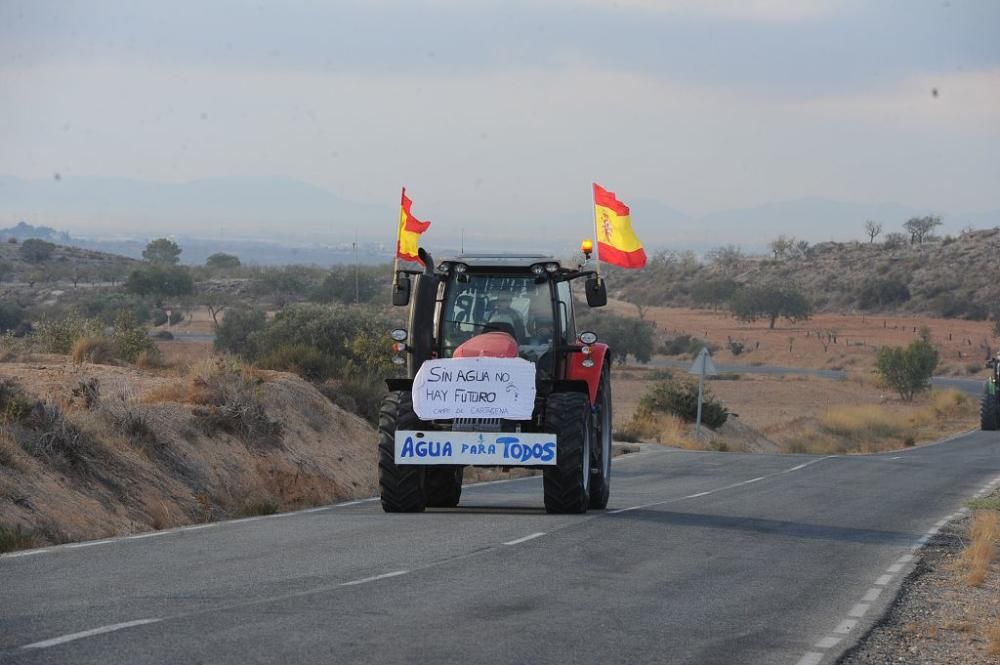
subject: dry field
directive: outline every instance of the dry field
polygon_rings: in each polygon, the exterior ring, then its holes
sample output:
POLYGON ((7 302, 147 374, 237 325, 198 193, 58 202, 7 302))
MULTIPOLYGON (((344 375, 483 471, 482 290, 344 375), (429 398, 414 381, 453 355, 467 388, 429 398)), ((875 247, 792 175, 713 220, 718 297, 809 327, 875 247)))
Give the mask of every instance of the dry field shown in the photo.
MULTIPOLYGON (((646 319, 655 322, 658 332, 669 335, 686 334, 712 342, 721 348, 713 357, 720 363, 767 365, 789 367, 867 370, 872 367, 877 349, 884 345, 904 346, 912 341, 921 327, 928 327, 941 354, 941 374, 984 374, 983 362, 987 356, 987 346, 996 346, 996 341, 991 339, 991 322, 900 316, 874 316, 858 314, 818 314, 808 321, 792 324, 780 318, 772 331, 766 321, 744 323, 721 311, 679 308, 650 307, 643 313, 646 319), (747 350, 734 357, 725 346, 729 338, 744 343, 747 350), (831 331, 836 331, 836 342, 827 339, 831 331)), ((635 305, 619 301, 609 301, 609 307, 615 312, 630 316, 638 316, 635 305)))
MULTIPOLYGON (((679 426, 676 421, 667 419, 659 423, 661 442, 686 447, 734 450, 827 453, 877 452, 926 443, 978 426, 978 404, 975 399, 953 390, 936 391, 920 396, 911 403, 902 402, 897 396, 882 389, 865 373, 845 380, 834 380, 815 377, 793 377, 743 375, 737 380, 714 380, 707 382, 707 389, 735 414, 717 435, 700 442, 693 439, 690 426, 679 426)), ((627 369, 614 374, 615 427, 620 430, 632 418, 642 396, 653 384, 658 374, 655 370, 627 369)))

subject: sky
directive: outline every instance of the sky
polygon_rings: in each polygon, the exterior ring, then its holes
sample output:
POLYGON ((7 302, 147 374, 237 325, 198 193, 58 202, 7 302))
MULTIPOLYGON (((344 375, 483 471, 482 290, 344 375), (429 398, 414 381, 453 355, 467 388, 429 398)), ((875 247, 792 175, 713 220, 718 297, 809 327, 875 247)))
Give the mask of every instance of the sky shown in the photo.
POLYGON ((587 209, 593 180, 617 192, 624 199, 652 200, 693 215, 809 197, 955 211, 1000 210, 1000 1, 595 0, 250 1, 0 0, 0 175, 34 179, 100 175, 168 183, 243 176, 288 178, 319 186, 358 204, 393 207, 404 184, 417 212, 447 230, 474 224, 486 233, 527 235, 546 216, 587 209))

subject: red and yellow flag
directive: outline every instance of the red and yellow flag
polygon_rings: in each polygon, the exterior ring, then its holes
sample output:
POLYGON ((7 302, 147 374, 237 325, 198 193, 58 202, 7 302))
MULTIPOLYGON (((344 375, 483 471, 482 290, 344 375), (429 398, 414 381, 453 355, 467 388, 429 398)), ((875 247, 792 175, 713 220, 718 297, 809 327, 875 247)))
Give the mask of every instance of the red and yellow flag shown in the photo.
POLYGON ((647 259, 643 246, 633 231, 628 206, 618 200, 615 194, 594 183, 595 220, 598 243, 598 256, 601 261, 626 268, 645 268, 647 259))
POLYGON ((405 187, 402 188, 400 219, 398 228, 397 251, 397 257, 411 261, 419 261, 418 255, 419 237, 430 226, 431 222, 420 221, 413 216, 410 210, 413 202, 405 195, 405 187))

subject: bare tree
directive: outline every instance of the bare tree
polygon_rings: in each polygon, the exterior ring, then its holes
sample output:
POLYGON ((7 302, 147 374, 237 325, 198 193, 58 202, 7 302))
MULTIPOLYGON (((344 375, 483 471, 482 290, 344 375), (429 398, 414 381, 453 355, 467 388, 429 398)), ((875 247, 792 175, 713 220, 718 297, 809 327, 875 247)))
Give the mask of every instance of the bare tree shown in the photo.
POLYGON ((781 234, 778 238, 770 242, 769 247, 772 252, 775 259, 782 259, 787 257, 796 247, 796 241, 794 237, 787 237, 781 234))
POLYGON ((936 227, 942 224, 940 216, 926 216, 924 217, 915 217, 910 219, 903 225, 905 230, 910 234, 910 240, 911 244, 922 244, 926 236, 936 227))
POLYGON ((866 233, 869 237, 870 244, 873 244, 876 237, 881 234, 883 228, 881 223, 876 222, 873 220, 866 220, 864 228, 866 233))

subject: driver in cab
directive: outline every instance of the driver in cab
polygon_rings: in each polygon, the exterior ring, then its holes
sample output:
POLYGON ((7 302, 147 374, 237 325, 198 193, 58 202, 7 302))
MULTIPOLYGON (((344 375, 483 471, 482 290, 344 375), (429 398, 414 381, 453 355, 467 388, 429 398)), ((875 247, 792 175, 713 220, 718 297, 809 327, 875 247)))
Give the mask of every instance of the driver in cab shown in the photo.
POLYGON ((497 297, 495 307, 489 319, 489 324, 507 324, 512 328, 515 339, 519 340, 524 338, 525 332, 524 321, 520 314, 512 308, 512 295, 508 292, 501 292, 497 297))

